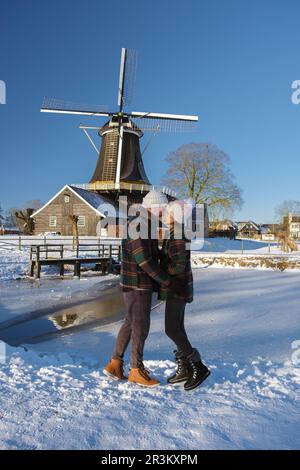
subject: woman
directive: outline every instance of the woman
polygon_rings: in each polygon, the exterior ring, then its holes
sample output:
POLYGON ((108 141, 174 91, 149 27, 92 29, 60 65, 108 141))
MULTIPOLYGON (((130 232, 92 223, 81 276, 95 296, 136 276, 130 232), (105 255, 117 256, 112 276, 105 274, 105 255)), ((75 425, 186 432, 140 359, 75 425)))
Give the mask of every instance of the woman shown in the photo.
POLYGON ((174 218, 176 204, 182 207, 184 204, 177 201, 169 204, 164 219, 169 228, 169 237, 165 237, 163 241, 160 256, 161 268, 171 276, 171 287, 167 288, 159 287, 159 299, 166 300, 165 313, 165 331, 167 335, 175 344, 177 348, 175 355, 177 366, 176 373, 167 379, 169 383, 174 384, 185 381, 184 390, 192 390, 201 384, 210 374, 209 369, 202 363, 200 354, 191 344, 185 331, 184 320, 186 303, 193 302, 193 279, 190 258, 190 250, 187 246, 188 240, 184 237, 183 230, 183 223, 176 222, 174 218))

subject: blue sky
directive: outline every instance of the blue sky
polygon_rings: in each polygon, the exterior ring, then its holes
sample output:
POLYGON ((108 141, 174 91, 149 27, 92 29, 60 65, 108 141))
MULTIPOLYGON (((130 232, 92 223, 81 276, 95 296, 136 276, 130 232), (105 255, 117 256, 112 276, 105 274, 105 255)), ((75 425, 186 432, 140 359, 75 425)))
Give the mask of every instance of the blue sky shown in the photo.
MULTIPOLYGON (((78 127, 80 123, 100 124, 104 121, 90 118, 42 114, 38 112, 44 96, 95 104, 106 104, 111 110, 116 108, 119 65, 121 46, 138 50, 138 67, 133 110, 191 114, 199 114, 200 120, 198 134, 163 134, 155 136, 144 157, 146 170, 152 182, 157 185, 166 168, 164 157, 182 144, 192 142, 212 142, 230 155, 237 182, 242 187, 245 203, 241 212, 234 214, 237 219, 252 219, 262 222, 272 221, 275 205, 286 199, 299 199, 300 147, 300 107, 291 103, 291 83, 300 77, 300 30, 299 26, 300 4, 298 0, 209 0, 187 0, 183 1, 159 0, 104 1, 98 0, 3 0, 0 5, 0 79, 7 83, 7 104, 0 107, 0 201, 5 208, 36 198, 45 201, 66 183, 89 182, 98 156, 78 127)), ((147 143, 150 135, 143 137, 143 146, 147 143)))

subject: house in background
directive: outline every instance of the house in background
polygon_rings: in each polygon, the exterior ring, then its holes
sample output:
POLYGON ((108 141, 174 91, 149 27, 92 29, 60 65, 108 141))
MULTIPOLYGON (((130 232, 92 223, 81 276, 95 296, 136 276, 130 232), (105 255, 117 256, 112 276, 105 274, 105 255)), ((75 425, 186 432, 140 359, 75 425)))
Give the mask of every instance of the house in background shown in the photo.
POLYGON ((292 215, 290 212, 288 215, 283 217, 283 226, 286 227, 290 234, 290 237, 295 239, 299 239, 300 237, 300 216, 298 215, 292 215))
POLYGON ((261 234, 261 239, 265 241, 270 241, 275 240, 281 228, 281 225, 276 223, 271 223, 273 224, 260 224, 261 234))
POLYGON ((261 229, 259 225, 254 222, 250 220, 248 221, 242 222, 238 222, 236 223, 238 228, 238 237, 247 238, 260 238, 261 234, 261 229))
POLYGON ((100 226, 105 226, 103 218, 107 221, 116 214, 119 218, 118 210, 112 205, 112 201, 101 194, 74 186, 70 185, 65 185, 62 189, 51 198, 48 202, 30 216, 34 219, 34 234, 37 235, 49 232, 54 232, 66 236, 73 236, 73 228, 70 216, 78 216, 78 232, 79 236, 114 236, 116 233, 116 224, 103 228, 100 226))
POLYGON ((209 237, 226 237, 231 239, 235 239, 238 231, 237 223, 236 225, 232 220, 228 219, 224 219, 226 220, 218 221, 214 221, 209 223, 209 237))

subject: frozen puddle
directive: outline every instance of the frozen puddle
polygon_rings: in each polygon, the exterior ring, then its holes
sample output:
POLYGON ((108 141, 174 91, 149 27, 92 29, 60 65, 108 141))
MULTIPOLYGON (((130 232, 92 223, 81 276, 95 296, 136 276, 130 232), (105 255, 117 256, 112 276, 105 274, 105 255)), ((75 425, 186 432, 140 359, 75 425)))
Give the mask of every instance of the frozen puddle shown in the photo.
MULTIPOLYGON (((88 289, 75 292, 68 296, 61 299, 57 299, 54 304, 44 308, 33 309, 28 312, 15 314, 11 316, 5 321, 0 322, 0 340, 1 340, 12 346, 18 346, 24 344, 30 344, 42 342, 58 336, 86 328, 90 328, 119 320, 124 314, 124 304, 117 278, 112 281, 102 282, 95 285, 88 289)), ((34 303, 40 304, 43 297, 43 290, 38 297, 39 302, 34 303)), ((8 289, 7 295, 10 296, 10 303, 12 303, 13 295, 8 289)), ((25 292, 28 286, 24 285, 25 292)), ((43 303, 47 305, 47 300, 43 303)), ((30 294, 30 290, 26 295, 30 294)))

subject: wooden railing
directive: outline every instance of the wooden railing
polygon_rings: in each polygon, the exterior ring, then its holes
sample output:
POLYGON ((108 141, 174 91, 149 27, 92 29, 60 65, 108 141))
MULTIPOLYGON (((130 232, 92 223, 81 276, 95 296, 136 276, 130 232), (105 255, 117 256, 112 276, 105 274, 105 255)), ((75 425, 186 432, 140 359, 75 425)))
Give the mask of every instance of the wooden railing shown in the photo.
MULTIPOLYGON (((29 248, 34 245, 38 245, 43 246, 51 244, 52 245, 63 245, 72 249, 76 249, 76 241, 75 237, 69 236, 32 236, 20 235, 10 236, 4 235, 0 237, 0 249, 11 249, 12 247, 16 247, 20 250, 29 248)), ((79 244, 81 245, 89 242, 98 246, 101 245, 107 245, 118 246, 122 243, 120 238, 106 237, 101 237, 79 236, 79 244)))
MULTIPOLYGON (((98 243, 96 244, 82 244, 78 245, 74 248, 68 248, 68 245, 61 244, 59 245, 54 244, 36 245, 30 246, 30 260, 34 260, 49 259, 49 255, 56 253, 57 254, 56 258, 63 259, 66 252, 71 252, 74 256, 72 257, 81 258, 79 257, 88 258, 87 254, 94 253, 94 256, 111 258, 115 258, 119 261, 121 258, 121 245, 111 245, 98 243)), ((68 255, 69 259, 71 257, 68 255)))
POLYGON ((95 245, 91 244, 83 244, 79 245, 74 249, 67 249, 65 245, 45 244, 47 245, 34 245, 30 247, 30 276, 32 277, 41 278, 41 266, 55 266, 59 267, 59 272, 60 276, 64 276, 65 268, 66 265, 74 265, 74 275, 80 278, 81 265, 94 264, 94 266, 100 268, 103 274, 110 273, 118 274, 120 270, 121 246, 100 244, 95 245))

